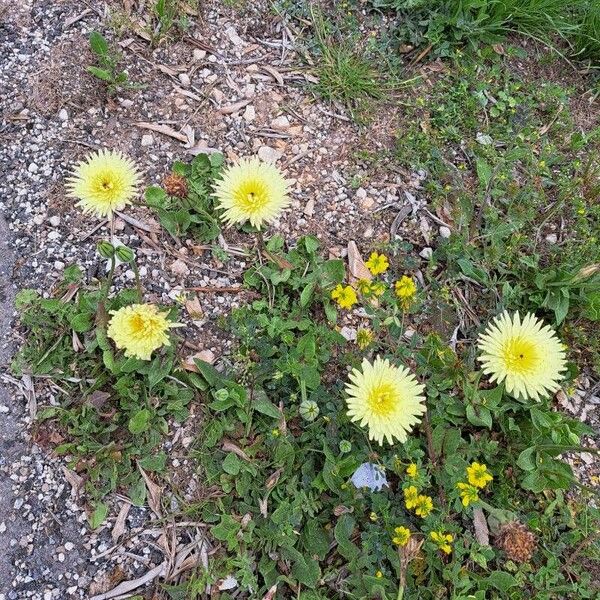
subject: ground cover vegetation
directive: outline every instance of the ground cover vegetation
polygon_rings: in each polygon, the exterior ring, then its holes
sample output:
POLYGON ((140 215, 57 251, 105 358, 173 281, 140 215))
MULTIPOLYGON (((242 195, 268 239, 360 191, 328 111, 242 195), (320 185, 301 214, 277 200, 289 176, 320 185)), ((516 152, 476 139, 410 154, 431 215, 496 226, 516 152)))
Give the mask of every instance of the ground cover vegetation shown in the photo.
MULTIPOLYGON (((289 182, 275 166, 252 159, 229 165, 220 154, 198 155, 191 164, 175 163, 161 186, 146 189, 145 201, 169 234, 211 242, 225 225, 238 227, 256 257, 243 278, 252 298, 221 324, 235 342, 234 351, 215 367, 197 359, 192 370, 183 367, 179 351, 185 328, 177 307, 157 307, 145 301, 142 280, 132 289, 115 289, 113 276, 123 263, 135 268, 135 253, 111 239, 98 244, 98 260, 106 264, 106 277, 88 281, 76 265, 69 267, 49 298, 24 289, 16 300, 26 341, 14 362, 14 371, 51 379, 55 399, 39 413, 40 429, 85 479, 92 528, 107 518, 109 493, 119 489, 139 506, 148 501, 148 479, 165 477, 170 465, 166 441, 174 421, 184 421, 194 403, 199 432, 191 451, 203 489, 195 502, 180 502, 176 517, 202 519, 215 546, 208 568, 162 590, 172 598, 202 598, 206 586, 234 576, 245 598, 360 598, 545 599, 598 597, 593 562, 599 558, 597 492, 575 477, 566 456, 588 449, 589 427, 557 410, 556 397, 573 393, 580 373, 600 371, 600 343, 595 335, 600 317, 599 191, 598 132, 575 126, 568 88, 521 80, 507 63, 523 49, 455 49, 467 41, 496 42, 513 29, 545 40, 566 39, 572 52, 592 58, 597 18, 585 2, 567 7, 549 2, 476 3, 424 5, 402 2, 373 5, 411 16, 397 33, 405 43, 428 44, 448 62, 432 86, 413 85, 402 98, 403 120, 388 152, 355 151, 375 171, 390 165, 425 171, 430 213, 449 233, 428 257, 421 257, 411 242, 394 239, 371 249, 350 268, 343 259, 331 259, 313 234, 292 241, 265 229, 289 204, 289 182), (358 328, 354 339, 342 334, 350 314, 358 328), (535 23, 525 15, 537 10, 535 23)), ((385 84, 370 59, 382 46, 358 54, 349 45, 334 50, 323 33, 329 26, 320 15, 314 40, 321 53, 315 92, 348 106, 358 119, 365 109, 397 98, 398 86, 385 84)), ((94 153, 75 168, 66 188, 93 220, 127 208, 141 186, 137 166, 117 152, 94 153)))

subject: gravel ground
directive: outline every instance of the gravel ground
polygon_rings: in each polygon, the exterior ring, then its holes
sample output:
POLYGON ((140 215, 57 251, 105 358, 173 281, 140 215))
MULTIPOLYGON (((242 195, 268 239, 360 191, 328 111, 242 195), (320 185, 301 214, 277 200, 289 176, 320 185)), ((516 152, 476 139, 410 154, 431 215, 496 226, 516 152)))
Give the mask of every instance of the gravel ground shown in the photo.
MULTIPOLYGON (((19 335, 8 336, 12 290, 32 286, 48 296, 64 268, 75 261, 92 277, 99 273, 95 245, 109 234, 107 226, 81 214, 64 195, 63 180, 70 167, 92 149, 105 147, 121 149, 145 169, 145 184, 160 182, 173 160, 188 160, 201 149, 216 148, 230 159, 255 154, 278 163, 294 181, 293 206, 274 227, 291 240, 308 232, 318 235, 332 256, 345 256, 347 241, 354 239, 363 252, 390 239, 390 226, 402 205, 411 208, 397 235, 415 243, 424 262, 438 239, 450 232, 427 214, 419 194, 425 173, 396 172, 366 179, 367 169, 353 154, 357 147, 375 152, 390 142, 384 120, 362 134, 338 108, 316 102, 309 89, 314 77, 301 65, 295 42, 298 32, 258 3, 243 14, 210 2, 188 34, 192 39, 176 41, 152 51, 134 32, 119 45, 130 79, 146 87, 107 99, 100 83, 85 72, 85 66, 93 63, 87 40, 88 33, 116 14, 105 5, 69 0, 26 0, 15 6, 11 0, 0 1, 0 81, 2 118, 0 129, 0 204, 10 230, 0 225, 0 279, 4 291, 0 313, 0 333, 7 342, 0 350, 4 368, 19 335), (170 126, 185 137, 185 142, 140 126, 139 122, 170 126)), ((0 548, 8 548, 0 554, 0 600, 88 598, 160 566, 165 554, 161 530, 152 527, 150 510, 131 507, 124 499, 115 496, 108 522, 93 533, 88 529, 85 500, 79 496, 77 477, 42 444, 32 444, 30 428, 37 404, 49 401, 46 388, 38 382, 11 379, 6 369, 5 388, 0 393, 0 548)), ((188 286, 219 287, 237 285, 246 264, 242 255, 236 254, 225 264, 187 242, 175 246, 158 232, 154 216, 141 205, 127 212, 143 224, 143 229, 118 218, 115 231, 121 241, 137 249, 142 279, 150 301, 170 303, 188 286)), ((190 328, 189 353, 203 351, 218 356, 227 351, 227 341, 218 336, 215 319, 243 300, 237 295, 198 294, 205 317, 190 328)), ((185 473, 191 431, 176 427, 170 449, 172 464, 185 473)), ((573 413, 586 412, 586 420, 598 424, 598 396, 586 390, 573 413)), ((243 251, 247 241, 226 230, 220 244, 243 251)), ((182 543, 196 538, 197 527, 176 533, 182 543)), ((132 271, 118 273, 118 287, 134 278, 132 271)))

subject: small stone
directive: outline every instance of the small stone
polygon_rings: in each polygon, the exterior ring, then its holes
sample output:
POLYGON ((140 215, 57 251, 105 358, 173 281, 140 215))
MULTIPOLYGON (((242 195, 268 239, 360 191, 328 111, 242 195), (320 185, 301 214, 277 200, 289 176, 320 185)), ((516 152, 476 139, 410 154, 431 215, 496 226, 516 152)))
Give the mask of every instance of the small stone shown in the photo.
POLYGON ((359 187, 356 191, 356 196, 359 200, 363 200, 367 197, 367 193, 365 189, 361 187, 359 187))
POLYGON ((225 30, 225 33, 232 43, 236 46, 242 46, 244 43, 242 39, 240 38, 235 29, 233 25, 225 30))
POLYGON ((189 269, 186 263, 182 259, 178 259, 171 264, 170 269, 173 274, 177 276, 184 277, 189 274, 189 269))
MULTIPOLYGON (((4 405, 0 405, 0 414, 8 414, 10 409, 6 406, 4 405)), ((0 528, 1 528, 1 524, 0 523, 0 528)), ((1 532, 1 530, 0 529, 0 534, 1 532)))
POLYGON ((31 173, 36 173, 38 170, 38 165, 35 163, 30 163, 28 167, 28 171, 31 173))
POLYGON ((54 268, 57 270, 63 270, 65 267, 65 263, 61 261, 55 261, 54 264, 54 268))
POLYGON ((144 147, 150 146, 154 144, 154 139, 152 135, 150 134, 143 134, 141 140, 141 146, 144 147))
POLYGON ((74 549, 74 544, 70 542, 66 542, 64 545, 65 550, 70 552, 71 551, 74 549))
POLYGON ((271 128, 280 131, 286 131, 290 128, 290 124, 289 120, 287 116, 283 115, 276 118, 271 122, 271 128))
POLYGON ((132 100, 128 99, 121 99, 120 102, 121 106, 125 108, 131 108, 133 105, 134 104, 132 100))
POLYGON ((315 202, 313 198, 309 199, 304 208, 303 211, 307 216, 312 217, 314 213, 315 202))
POLYGON ((357 332, 358 331, 354 328, 346 326, 345 326, 340 329, 340 333, 345 339, 349 341, 352 341, 356 340, 357 332))
POLYGON ((548 243, 553 244, 557 243, 558 239, 558 238, 557 234, 553 233, 546 235, 546 237, 545 238, 548 243))
POLYGON ((195 48, 193 51, 193 59, 196 61, 200 61, 204 59, 205 59, 207 53, 206 51, 199 48, 195 48))
POLYGON ((69 116, 67 111, 64 107, 63 109, 61 109, 58 115, 58 117, 61 122, 65 122, 68 120, 69 116))
POLYGON ((428 260, 432 257, 433 252, 432 248, 428 247, 424 247, 418 255, 425 259, 428 260))
POLYGON ((0 534, 6 533, 5 532, 7 528, 5 522, 1 522, 3 523, 0 523, 0 534))
POLYGON ((451 229, 445 226, 440 226, 439 229, 439 233, 442 238, 449 238, 451 234, 451 229))
POLYGON ((243 114, 243 118, 248 122, 252 121, 256 118, 256 114, 255 109, 253 105, 247 105, 243 114))
POLYGON ((49 221, 50 225, 54 227, 58 227, 59 226, 61 221, 60 216, 56 215, 50 217, 49 221))
POLYGON ((364 231, 363 236, 365 238, 369 238, 373 237, 374 233, 374 231, 373 227, 369 227, 364 231))
POLYGON ((270 162, 274 163, 278 161, 282 157, 282 153, 274 148, 267 146, 261 146, 258 151, 258 157, 262 160, 266 162, 270 162))
POLYGON ((181 84, 186 87, 191 85, 191 81, 189 75, 186 73, 181 73, 177 76, 181 84))
POLYGON ((48 232, 48 240, 53 241, 54 241, 58 240, 61 236, 60 232, 55 230, 48 232))

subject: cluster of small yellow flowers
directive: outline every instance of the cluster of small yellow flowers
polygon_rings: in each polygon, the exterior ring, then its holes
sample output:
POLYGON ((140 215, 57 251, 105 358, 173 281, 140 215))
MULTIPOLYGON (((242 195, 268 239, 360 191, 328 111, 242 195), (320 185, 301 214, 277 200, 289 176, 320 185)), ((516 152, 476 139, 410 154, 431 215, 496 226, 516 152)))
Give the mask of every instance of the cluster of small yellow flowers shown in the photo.
POLYGON ((470 484, 459 482, 457 485, 458 490, 459 488, 461 500, 464 507, 468 507, 472 503, 479 501, 478 488, 470 484))
POLYGON ((477 488, 485 488, 489 482, 493 481, 493 476, 487 471, 487 467, 485 464, 481 464, 477 462, 473 462, 466 470, 468 481, 469 483, 477 488))
POLYGON ((403 526, 399 526, 394 529, 394 535, 392 539, 393 543, 399 546, 405 546, 410 539, 411 533, 409 529, 403 526))
POLYGON ((362 296, 369 297, 378 297, 382 295, 385 291, 386 287, 384 282, 380 281, 370 281, 367 279, 360 279, 357 283, 357 288, 359 292, 362 296))
POLYGON ((462 482, 458 482, 456 486, 459 491, 460 496, 463 506, 467 507, 471 504, 479 501, 479 490, 485 488, 489 482, 493 481, 493 476, 487 470, 487 465, 474 462, 466 469, 468 483, 462 482))
POLYGON ((454 540, 453 534, 446 534, 441 531, 431 531, 430 536, 431 540, 437 545, 438 549, 446 554, 450 554, 452 551, 452 547, 451 545, 454 540))
POLYGON ((418 469, 416 464, 414 463, 410 463, 412 464, 409 464, 406 470, 406 472, 407 476, 413 479, 417 478, 418 476, 418 469))
POLYGON ((345 286, 338 284, 331 292, 331 298, 335 300, 339 307, 343 309, 350 309, 353 305, 357 303, 358 299, 355 290, 349 285, 345 286))
POLYGON ((403 275, 400 280, 396 281, 395 286, 395 293, 398 298, 403 309, 407 310, 412 302, 417 291, 417 287, 415 282, 410 276, 403 275))
POLYGON ((369 258, 365 264, 366 266, 373 275, 377 275, 385 273, 389 267, 389 261, 386 255, 382 254, 378 254, 377 252, 372 252, 369 258))
POLYGON ((370 345, 371 345, 374 339, 374 333, 369 329, 363 328, 359 328, 357 332, 356 339, 356 344, 360 350, 364 350, 370 345))
POLYGON ((433 501, 431 497, 426 495, 420 494, 415 486, 409 486, 403 490, 406 509, 414 509, 416 515, 424 518, 428 516, 433 509, 433 501))

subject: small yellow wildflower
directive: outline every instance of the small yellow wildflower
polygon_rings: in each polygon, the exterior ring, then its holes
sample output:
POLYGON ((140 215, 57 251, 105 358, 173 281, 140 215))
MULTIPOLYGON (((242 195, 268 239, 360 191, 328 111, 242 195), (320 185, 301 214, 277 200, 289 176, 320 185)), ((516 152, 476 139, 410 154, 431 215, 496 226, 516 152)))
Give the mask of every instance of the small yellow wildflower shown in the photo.
POLYGON ((409 486, 403 490, 405 502, 406 509, 411 509, 415 508, 417 504, 418 492, 417 488, 414 486, 409 486))
POLYGON ((170 346, 170 341, 168 335, 168 330, 179 325, 171 322, 167 319, 167 312, 160 312, 158 308, 151 304, 133 304, 111 312, 112 317, 108 323, 107 336, 113 340, 117 348, 124 350, 125 357, 133 357, 143 360, 150 360, 152 352, 162 346, 170 346))
POLYGON ((377 571, 375 575, 377 579, 378 578, 382 578, 383 577, 383 573, 379 570, 380 571, 377 571))
POLYGON ((411 277, 404 275, 395 284, 395 291, 396 295, 400 300, 401 305, 405 310, 410 305, 417 291, 417 287, 415 281, 411 277))
POLYGON ((419 495, 416 500, 415 507, 415 514, 423 518, 427 517, 433 509, 433 502, 430 496, 423 495, 419 495))
POLYGON ((460 495, 462 500, 463 507, 468 507, 472 503, 479 501, 478 491, 477 487, 473 485, 461 482, 457 483, 457 487, 460 491, 460 495))
POLYGON ((395 535, 392 539, 394 544, 401 546, 405 546, 408 542, 411 536, 411 532, 408 528, 401 526, 394 528, 395 535))
POLYGON ((339 307, 343 309, 350 309, 353 305, 357 303, 358 299, 355 290, 350 286, 343 286, 340 284, 338 284, 331 293, 331 298, 336 301, 339 307))
POLYGON ((367 279, 360 279, 357 283, 357 289, 360 294, 364 296, 369 296, 371 293, 371 282, 367 279))
POLYGON ((418 475, 418 469, 416 464, 415 463, 411 463, 406 469, 406 473, 409 477, 415 479, 418 475))
POLYGON ((431 540, 437 545, 439 550, 443 551, 444 553, 449 554, 452 552, 452 548, 451 544, 454 540, 453 535, 451 534, 445 534, 441 531, 434 531, 430 533, 431 540))
POLYGON ((493 481, 493 476, 487 472, 487 466, 484 464, 480 464, 474 461, 467 469, 468 482, 472 485, 478 488, 482 488, 486 487, 487 483, 493 481))
POLYGON ((376 522, 378 520, 378 516, 375 512, 371 512, 369 516, 369 518, 372 522, 376 522))
POLYGON ((386 286, 384 282, 380 281, 375 281, 377 282, 371 282, 370 291, 370 292, 373 296, 378 297, 382 295, 385 291, 386 290, 386 286))
POLYGON ((374 334, 370 329, 360 328, 357 332, 356 339, 356 343, 360 350, 364 350, 373 342, 374 338, 374 334))
POLYGON ((377 252, 373 252, 365 264, 369 271, 374 275, 385 273, 389 267, 389 262, 387 257, 383 254, 378 254, 377 252))

